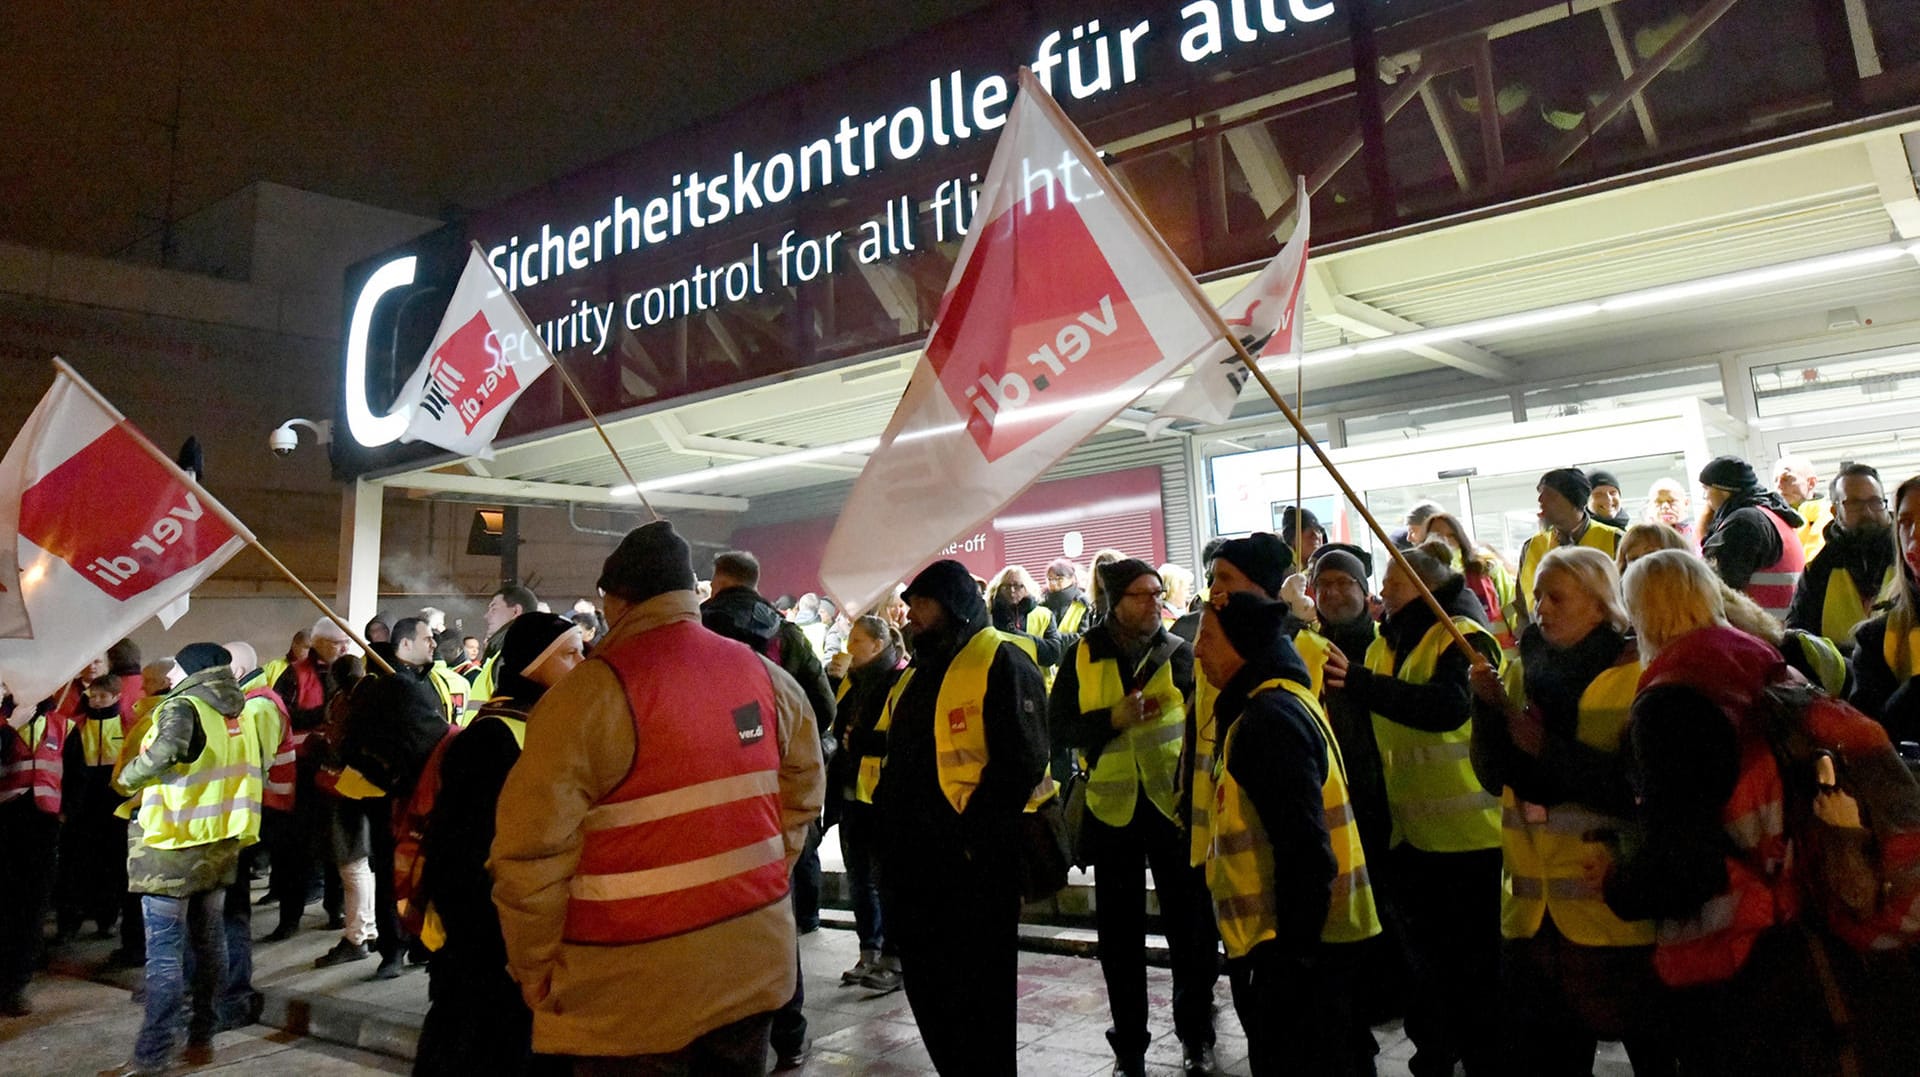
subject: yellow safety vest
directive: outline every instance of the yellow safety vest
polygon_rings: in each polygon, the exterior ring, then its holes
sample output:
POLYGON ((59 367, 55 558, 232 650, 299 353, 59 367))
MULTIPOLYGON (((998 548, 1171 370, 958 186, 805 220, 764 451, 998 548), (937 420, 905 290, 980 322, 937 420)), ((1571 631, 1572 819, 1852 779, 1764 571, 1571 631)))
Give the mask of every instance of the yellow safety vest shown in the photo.
POLYGON ((1079 632, 1089 608, 1084 598, 1078 598, 1069 604, 1059 623, 1059 631, 1063 634, 1073 634, 1079 632))
MULTIPOLYGON (((1499 802, 1482 788, 1471 768, 1469 753, 1472 719, 1449 733, 1433 733, 1412 729, 1374 713, 1372 723, 1380 752, 1392 824, 1391 846, 1406 842, 1425 852, 1454 852, 1493 848, 1500 844, 1499 802)), ((1412 685, 1429 682, 1442 652, 1453 643, 1445 625, 1434 624, 1400 666, 1397 678, 1412 685)), ((1395 654, 1384 638, 1376 638, 1368 651, 1365 666, 1376 675, 1394 678, 1395 654)), ((1453 622, 1470 640, 1477 635, 1492 645, 1485 649, 1497 657, 1501 651, 1486 630, 1469 619, 1456 617, 1453 622)))
MULTIPOLYGON (((1185 701, 1173 678, 1172 661, 1163 662, 1142 688, 1148 714, 1158 716, 1117 734, 1105 744, 1087 779, 1086 808, 1095 818, 1112 827, 1123 827, 1133 818, 1139 791, 1144 789, 1150 802, 1169 820, 1178 820, 1177 778, 1185 723, 1185 701)), ((1106 710, 1124 698, 1118 659, 1091 660, 1084 640, 1074 648, 1080 710, 1084 713, 1106 710)))
MULTIPOLYGON (((1607 908, 1599 886, 1614 857, 1600 834, 1625 830, 1622 820, 1572 802, 1548 807, 1524 804, 1508 786, 1502 793, 1503 892, 1502 897, 1502 933, 1505 938, 1531 938, 1537 934, 1548 911, 1559 931, 1570 941, 1585 946, 1636 946, 1655 942, 1652 921, 1623 921, 1607 908)), ((1604 670, 1584 691, 1578 703, 1575 737, 1583 745, 1610 753, 1619 751, 1643 667, 1637 660, 1604 670)), ((1510 684, 1519 688, 1518 666, 1510 667, 1510 684)))
MULTIPOLYGON (((142 789, 138 817, 144 844, 159 849, 181 849, 237 838, 244 845, 257 842, 261 825, 264 765, 263 752, 252 722, 238 722, 238 733, 229 733, 227 718, 206 702, 192 695, 175 695, 194 706, 207 742, 200 756, 165 779, 142 789)), ((141 751, 148 749, 159 734, 157 723, 143 737, 141 751)))
POLYGON ((262 668, 263 684, 272 689, 291 663, 284 657, 279 657, 268 661, 262 668))
MULTIPOLYGON (((937 692, 934 725, 937 775, 941 789, 956 812, 963 812, 981 778, 988 756, 983 710, 990 668, 1001 643, 1013 644, 1033 659, 1035 650, 1030 640, 988 628, 976 633, 954 657, 937 692)), ((885 757, 862 757, 856 783, 856 799, 869 804, 884 768, 885 757)), ((911 667, 904 671, 893 687, 875 727, 877 731, 889 731, 895 706, 916 671, 911 667)), ((1058 785, 1044 776, 1026 810, 1031 811, 1054 795, 1058 785)))
MULTIPOLYGON (((1213 898, 1220 934, 1230 958, 1243 957, 1261 942, 1277 937, 1277 916, 1271 887, 1277 871, 1269 835, 1254 806, 1227 766, 1241 725, 1236 722, 1214 767, 1213 829, 1205 875, 1213 898)), ((1292 694, 1310 712, 1325 744, 1327 776, 1322 788, 1324 818, 1336 863, 1331 902, 1321 933, 1321 941, 1333 943, 1357 942, 1382 933, 1364 855, 1348 796, 1343 756, 1317 697, 1307 688, 1287 679, 1274 679, 1255 687, 1248 698, 1276 688, 1292 694)))
POLYGON ((1025 624, 1025 630, 1029 635, 1043 636, 1052 623, 1052 615, 1050 610, 1042 604, 1037 606, 1026 615, 1025 624))
POLYGON ((124 739, 123 718, 118 716, 106 719, 97 719, 90 714, 80 727, 79 734, 85 765, 92 767, 111 766, 117 761, 124 739))
MULTIPOLYGON (((1210 812, 1213 801, 1213 779, 1216 727, 1212 712, 1219 693, 1195 663, 1195 721, 1194 760, 1190 776, 1192 785, 1191 810, 1190 865, 1198 868, 1205 863, 1210 842, 1209 833, 1210 812)), ((1293 636, 1293 643, 1308 668, 1312 690, 1316 696, 1324 694, 1324 669, 1333 644, 1326 637, 1310 629, 1304 629, 1293 636)))
POLYGON ((491 698, 495 687, 495 668, 498 658, 498 653, 486 658, 469 682, 468 709, 476 712, 479 706, 491 698))
POLYGON ((1828 694, 1837 698, 1843 698, 1848 674, 1847 661, 1834 642, 1824 637, 1801 631, 1790 631, 1789 635, 1799 638, 1803 655, 1812 668, 1817 685, 1828 694))
POLYGON ((1914 656, 1920 653, 1920 625, 1905 627, 1902 623, 1906 618, 1897 616, 1897 611, 1887 616, 1882 650, 1888 668, 1902 685, 1914 676, 1914 656))
POLYGON ((1832 520, 1832 504, 1829 500, 1822 498, 1804 501, 1793 510, 1803 519, 1803 525, 1794 531, 1802 548, 1804 560, 1809 563, 1823 548, 1826 541, 1824 531, 1826 524, 1832 520))
POLYGON ((464 727, 470 723, 477 709, 471 686, 465 678, 454 672, 442 661, 436 660, 430 671, 430 678, 446 712, 447 721, 464 727))
MULTIPOLYGON (((1821 635, 1837 643, 1846 643, 1852 639, 1854 628, 1871 617, 1869 599, 1863 599, 1851 574, 1847 569, 1836 567, 1829 573, 1821 620, 1821 635)), ((1884 592, 1893 580, 1893 568, 1889 567, 1881 581, 1879 593, 1884 592)))
POLYGON ((1220 690, 1212 685, 1196 661, 1195 674, 1193 761, 1189 772, 1191 785, 1190 866, 1201 868, 1206 862, 1210 845, 1211 814, 1214 797, 1213 786, 1216 728, 1214 713, 1220 690))
MULTIPOLYGON (((1534 605, 1535 578, 1540 561, 1546 554, 1559 545, 1555 532, 1549 528, 1531 537, 1523 547, 1521 552, 1517 585, 1518 595, 1512 611, 1503 618, 1517 639, 1524 618, 1514 615, 1515 612, 1530 620, 1534 605)), ((1623 531, 1589 518, 1587 527, 1575 544, 1598 549, 1611 558, 1616 558, 1623 531)))

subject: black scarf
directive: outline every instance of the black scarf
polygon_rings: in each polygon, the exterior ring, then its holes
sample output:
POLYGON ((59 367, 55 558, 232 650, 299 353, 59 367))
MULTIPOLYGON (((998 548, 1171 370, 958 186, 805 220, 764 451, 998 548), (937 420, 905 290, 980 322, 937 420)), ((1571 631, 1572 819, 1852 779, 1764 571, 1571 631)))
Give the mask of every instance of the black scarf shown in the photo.
POLYGON ((1526 698, 1538 711, 1546 729, 1560 736, 1572 737, 1577 729, 1579 700, 1586 689, 1599 675, 1616 664, 1629 642, 1623 633, 1604 622, 1581 640, 1565 649, 1556 648, 1547 642, 1537 625, 1529 625, 1519 642, 1526 698))

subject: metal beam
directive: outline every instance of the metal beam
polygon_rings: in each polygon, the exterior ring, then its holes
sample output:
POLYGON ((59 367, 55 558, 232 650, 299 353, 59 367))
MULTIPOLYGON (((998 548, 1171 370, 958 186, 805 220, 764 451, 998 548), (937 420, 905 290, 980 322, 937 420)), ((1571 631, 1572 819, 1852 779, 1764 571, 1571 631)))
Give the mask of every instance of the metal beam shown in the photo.
POLYGON ((1903 136, 1898 131, 1874 135, 1865 142, 1868 163, 1882 203, 1900 236, 1908 240, 1920 236, 1920 192, 1916 191, 1914 169, 1907 154, 1903 136))
MULTIPOLYGON (((664 442, 673 452, 692 456, 740 461, 780 456, 803 450, 808 447, 769 443, 689 433, 676 415, 665 413, 651 417, 664 442)), ((864 457, 849 456, 798 461, 793 466, 806 467, 846 474, 857 474, 864 466, 864 457)))
MULTIPOLYGON (((1399 333, 1416 332, 1427 327, 1340 293, 1326 264, 1309 261, 1304 284, 1309 311, 1315 319, 1367 339, 1374 339, 1399 333)), ((1469 344, 1457 343, 1410 348, 1409 352, 1470 374, 1500 382, 1518 382, 1522 376, 1521 368, 1512 360, 1469 344)))
MULTIPOLYGON (((615 506, 638 509, 640 503, 634 495, 615 497, 611 488, 507 479, 492 479, 440 472, 412 472, 379 480, 379 485, 397 489, 430 492, 474 494, 492 497, 615 506)), ((721 512, 745 512, 749 505, 748 499, 743 498, 649 490, 646 498, 656 507, 721 512)))
MULTIPOLYGON (((1623 78, 1632 76, 1634 69, 1634 61, 1632 53, 1627 44, 1616 10, 1610 6, 1601 8, 1599 13, 1604 25, 1616 63, 1623 78)), ((1658 147, 1659 136, 1643 94, 1634 94, 1632 104, 1644 138, 1649 147, 1658 147)))
POLYGON ((1680 55, 1693 45, 1732 7, 1736 0, 1708 0, 1671 39, 1640 68, 1602 101, 1588 110, 1587 121, 1579 130, 1572 132, 1549 150, 1542 164, 1542 173, 1550 174, 1588 143, 1594 134, 1643 91, 1654 78, 1665 72, 1680 55))

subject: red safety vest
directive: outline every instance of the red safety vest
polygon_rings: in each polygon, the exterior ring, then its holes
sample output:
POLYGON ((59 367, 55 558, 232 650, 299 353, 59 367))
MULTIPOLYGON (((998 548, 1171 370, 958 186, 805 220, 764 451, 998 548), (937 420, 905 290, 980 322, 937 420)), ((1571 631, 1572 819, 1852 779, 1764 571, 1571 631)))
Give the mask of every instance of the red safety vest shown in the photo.
POLYGON ((55 710, 31 719, 18 729, 0 731, 0 803, 30 793, 37 808, 44 813, 57 816, 62 809, 63 750, 71 720, 63 711, 55 710))
POLYGON ((649 631, 596 658, 610 665, 626 692, 639 747, 629 775, 587 813, 580 861, 571 885, 564 934, 569 942, 597 944, 639 943, 702 929, 785 899, 789 887, 778 780, 781 759, 773 683, 761 656, 692 622, 677 622, 649 631))
POLYGON ((1703 904, 1696 916, 1685 920, 1660 920, 1656 926, 1655 968, 1665 983, 1677 987, 1726 982, 1743 966, 1759 936, 1772 927, 1798 919, 1800 902, 1790 868, 1790 847, 1786 827, 1784 793, 1779 767, 1763 732, 1755 726, 1749 693, 1720 691, 1711 683, 1734 665, 1716 657, 1766 645, 1733 628, 1698 629, 1668 647, 1649 665, 1640 683, 1641 692, 1658 684, 1681 684, 1701 688, 1716 700, 1734 728, 1741 749, 1737 783, 1720 816, 1731 850, 1724 856, 1729 887, 1703 904))
POLYGON ((1770 510, 1762 508, 1762 512, 1773 525, 1781 540, 1782 556, 1775 562, 1756 571, 1742 590, 1752 600, 1775 618, 1784 621, 1792 602, 1793 595, 1805 565, 1805 555, 1796 531, 1788 526, 1783 519, 1770 510))

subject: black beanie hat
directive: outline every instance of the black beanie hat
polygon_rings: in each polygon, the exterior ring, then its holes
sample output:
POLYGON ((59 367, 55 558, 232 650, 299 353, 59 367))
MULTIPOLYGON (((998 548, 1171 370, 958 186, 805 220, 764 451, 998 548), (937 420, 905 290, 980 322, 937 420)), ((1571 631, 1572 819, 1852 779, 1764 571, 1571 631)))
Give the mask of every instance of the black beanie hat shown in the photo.
POLYGON ((1311 562, 1311 575, 1313 580, 1317 581, 1321 573, 1328 571, 1337 571, 1348 575, 1365 590, 1368 583, 1368 571, 1359 558, 1346 550, 1336 549, 1326 552, 1324 556, 1315 556, 1311 562))
POLYGON ((924 597, 939 603, 961 626, 970 625, 986 613, 985 601, 971 571, 958 561, 947 559, 934 562, 918 574, 903 592, 902 598, 924 597))
POLYGON ((201 642, 188 645, 176 654, 175 661, 186 675, 191 676, 210 668, 231 666, 232 654, 221 645, 209 642, 201 642))
POLYGON ((1231 539, 1222 544, 1216 555, 1216 560, 1226 560, 1245 575, 1271 597, 1277 597, 1294 563, 1293 550, 1277 536, 1267 532, 1256 532, 1244 538, 1231 539))
POLYGON ((631 530, 604 562, 598 586, 604 593, 637 603, 671 591, 693 591, 696 585, 689 546, 674 530, 669 522, 661 520, 631 530))
POLYGON ((1592 484, 1586 473, 1576 468, 1558 468, 1544 474, 1536 485, 1557 491, 1577 508, 1584 509, 1590 497, 1592 484))
POLYGON ((1712 459, 1700 472, 1698 480, 1701 484, 1737 491, 1744 491, 1758 486, 1757 476, 1750 464, 1736 456, 1724 455, 1712 459))
POLYGON ((1226 602, 1215 608, 1222 631, 1241 658, 1250 659, 1269 653, 1282 633, 1282 626, 1289 609, 1287 602, 1270 600, 1245 592, 1229 595, 1226 602))
POLYGON ((1299 528, 1296 532, 1296 510, 1289 507, 1280 511, 1281 535, 1283 540, 1297 546, 1297 537, 1299 533, 1318 533, 1324 541, 1327 537, 1327 531, 1311 510, 1298 510, 1299 528))
POLYGON ((1136 558, 1128 558, 1102 565, 1099 570, 1108 605, 1112 605, 1129 587, 1134 581, 1144 575, 1152 575, 1159 579, 1157 570, 1147 563, 1136 558))
POLYGON ((495 694, 525 701, 537 699, 546 689, 526 678, 527 671, 541 662, 555 643, 570 632, 578 632, 578 626, 571 620, 552 613, 543 613, 536 610, 525 613, 509 623, 497 661, 495 694))
POLYGON ((1335 553, 1344 553, 1353 558, 1359 563, 1362 575, 1355 578, 1364 579, 1370 575, 1373 567, 1373 557, 1370 551, 1360 546, 1349 543, 1327 543, 1316 549, 1309 559, 1309 565, 1317 564, 1319 560, 1335 553))
POLYGON ((1589 488, 1596 489, 1603 486, 1611 486, 1617 491, 1622 489, 1619 481, 1610 471, 1599 469, 1588 472, 1589 488))

